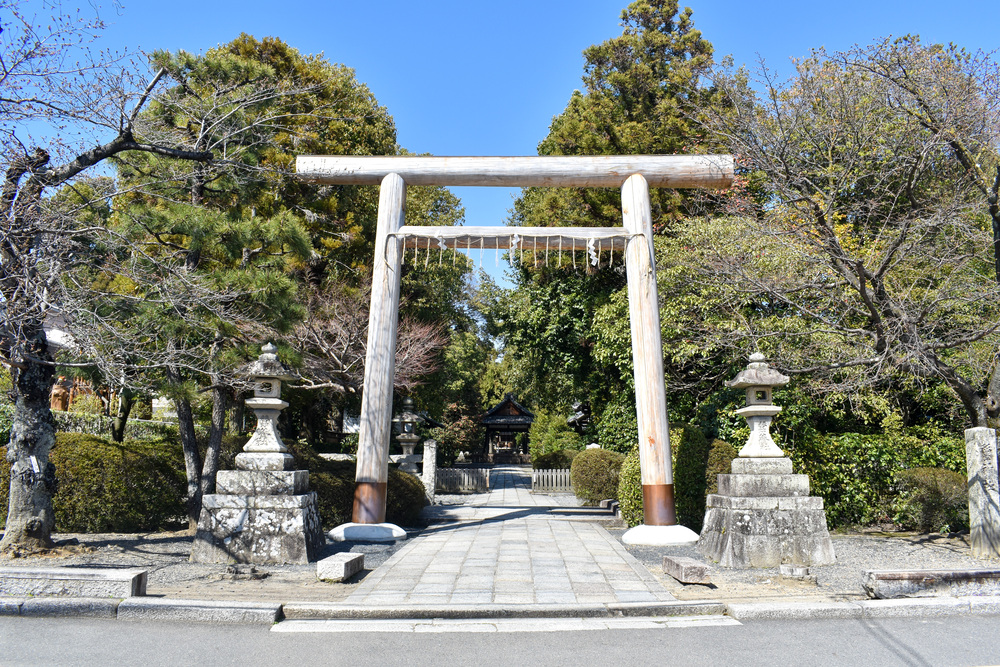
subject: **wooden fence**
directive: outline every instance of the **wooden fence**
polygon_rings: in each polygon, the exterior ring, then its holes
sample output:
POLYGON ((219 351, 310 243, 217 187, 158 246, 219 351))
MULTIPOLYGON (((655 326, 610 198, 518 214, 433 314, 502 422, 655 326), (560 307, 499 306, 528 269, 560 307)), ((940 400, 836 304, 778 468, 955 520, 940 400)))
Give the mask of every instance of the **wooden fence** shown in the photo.
POLYGON ((569 469, 540 469, 532 471, 532 492, 571 492, 572 488, 569 469))
POLYGON ((483 493, 489 491, 490 468, 438 468, 436 472, 436 493, 483 493))

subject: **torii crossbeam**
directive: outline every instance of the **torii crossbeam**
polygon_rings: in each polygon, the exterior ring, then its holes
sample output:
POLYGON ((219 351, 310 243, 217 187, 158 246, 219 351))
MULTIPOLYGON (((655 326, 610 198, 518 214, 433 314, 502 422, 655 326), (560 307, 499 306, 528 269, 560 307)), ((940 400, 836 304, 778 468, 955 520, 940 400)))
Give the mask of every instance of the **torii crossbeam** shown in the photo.
MULTIPOLYGON (((386 526, 385 539, 392 539, 392 527, 384 523, 401 266, 404 249, 446 239, 450 248, 510 248, 514 233, 522 239, 561 240, 566 250, 585 250, 591 238, 605 249, 624 249, 627 278, 635 381, 639 449, 644 502, 644 524, 629 531, 623 539, 632 544, 673 544, 697 541, 697 534, 676 524, 650 206, 648 187, 691 188, 728 188, 735 174, 731 155, 666 156, 457 157, 377 156, 300 156, 295 163, 299 177, 306 181, 333 184, 380 184, 367 351, 361 410, 353 522, 335 530, 343 534, 351 527, 386 526), (622 193, 623 227, 612 228, 436 227, 404 225, 405 185, 534 187, 619 187, 622 193)), ((363 532, 370 538, 380 534, 374 529, 363 532)))

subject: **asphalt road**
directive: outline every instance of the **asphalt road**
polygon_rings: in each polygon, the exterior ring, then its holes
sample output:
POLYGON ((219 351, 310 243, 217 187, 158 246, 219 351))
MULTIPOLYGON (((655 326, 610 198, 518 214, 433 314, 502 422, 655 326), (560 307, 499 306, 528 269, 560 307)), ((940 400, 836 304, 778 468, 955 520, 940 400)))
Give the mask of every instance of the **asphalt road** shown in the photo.
POLYGON ((144 623, 110 620, 0 617, 0 664, 7 665, 193 665, 239 665, 276 664, 303 667, 310 665, 534 665, 654 665, 797 666, 820 665, 918 665, 955 666, 1000 664, 1000 616, 961 616, 941 618, 906 618, 871 621, 852 620, 754 621, 738 625, 629 630, 505 633, 303 633, 275 632, 266 626, 233 626, 175 623, 144 623))

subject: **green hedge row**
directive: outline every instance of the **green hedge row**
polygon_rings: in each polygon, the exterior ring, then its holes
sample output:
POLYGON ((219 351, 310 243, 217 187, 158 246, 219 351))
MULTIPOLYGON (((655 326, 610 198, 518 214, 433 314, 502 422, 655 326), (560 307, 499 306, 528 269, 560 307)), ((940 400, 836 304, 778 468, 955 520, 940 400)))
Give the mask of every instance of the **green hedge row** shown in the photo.
MULTIPOLYGON (((132 439, 120 444, 94 435, 78 433, 58 433, 49 458, 56 468, 57 490, 53 498, 56 528, 60 532, 133 532, 184 527, 186 482, 182 449, 174 439, 132 439)), ((356 469, 353 462, 328 462, 305 444, 287 443, 295 456, 299 466, 310 471, 311 489, 317 492, 320 516, 325 527, 332 527, 351 520, 356 469)), ((413 525, 427 502, 422 482, 415 476, 390 468, 388 480, 387 521, 403 525, 413 525)), ((9 489, 10 466, 5 460, 0 466, 0 528, 5 524, 9 489)), ((230 467, 233 455, 240 450, 243 442, 224 444, 223 468, 230 467)), ((6 455, 6 447, 1 447, 0 454, 6 455)))

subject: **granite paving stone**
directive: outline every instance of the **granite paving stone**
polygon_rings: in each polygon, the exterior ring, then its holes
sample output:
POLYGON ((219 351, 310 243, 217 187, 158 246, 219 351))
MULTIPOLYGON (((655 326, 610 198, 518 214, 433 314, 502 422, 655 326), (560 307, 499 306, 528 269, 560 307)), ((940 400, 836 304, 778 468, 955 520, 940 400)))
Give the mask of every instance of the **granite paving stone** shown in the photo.
POLYGON ((577 506, 575 496, 532 494, 530 490, 530 468, 500 465, 492 470, 490 492, 469 496, 463 505, 434 506, 424 509, 430 526, 400 549, 365 580, 345 601, 353 605, 415 604, 571 604, 673 599, 669 592, 611 536, 593 520, 601 511, 583 508, 569 516, 563 509, 577 506))

